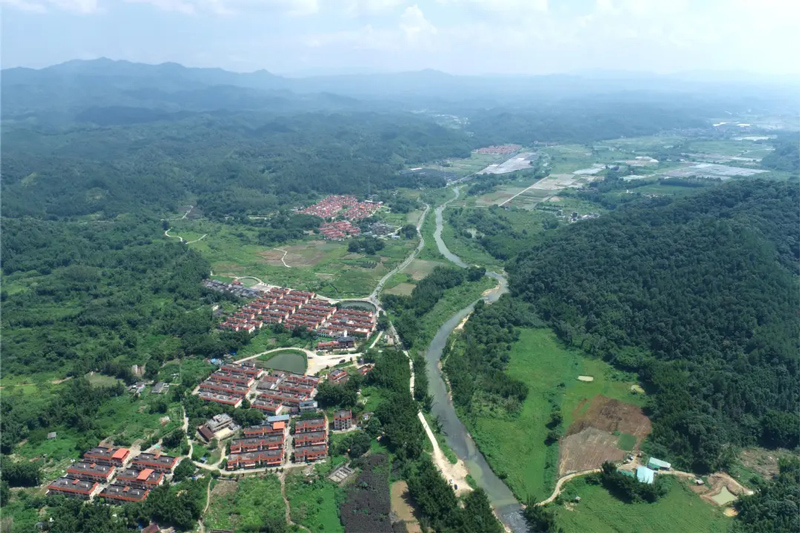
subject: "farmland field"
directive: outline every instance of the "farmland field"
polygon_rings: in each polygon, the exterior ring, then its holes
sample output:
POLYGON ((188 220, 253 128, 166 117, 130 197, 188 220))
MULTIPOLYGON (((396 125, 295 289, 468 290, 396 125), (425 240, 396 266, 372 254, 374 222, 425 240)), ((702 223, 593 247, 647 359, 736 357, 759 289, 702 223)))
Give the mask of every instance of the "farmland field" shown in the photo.
POLYGON ((571 500, 579 495, 581 499, 580 503, 556 507, 557 523, 567 533, 601 533, 624 532, 655 533, 692 532, 714 533, 727 531, 731 524, 731 520, 723 515, 721 509, 703 501, 680 480, 670 477, 668 481, 669 493, 656 503, 626 504, 615 498, 602 485, 593 485, 579 478, 565 485, 562 495, 563 500, 571 500))

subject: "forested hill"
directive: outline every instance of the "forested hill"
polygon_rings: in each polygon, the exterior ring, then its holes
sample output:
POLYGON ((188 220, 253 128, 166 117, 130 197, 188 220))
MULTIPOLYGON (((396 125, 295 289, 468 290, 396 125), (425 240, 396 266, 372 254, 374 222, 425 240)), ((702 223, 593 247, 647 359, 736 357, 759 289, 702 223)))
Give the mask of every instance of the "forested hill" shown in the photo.
POLYGON ((511 289, 519 297, 533 304, 564 340, 626 368, 636 370, 655 397, 652 406, 654 447, 686 465, 703 471, 723 466, 730 453, 726 443, 798 446, 800 422, 795 411, 800 399, 800 301, 797 278, 800 255, 800 196, 797 185, 755 181, 726 184, 699 195, 679 200, 654 200, 648 205, 622 209, 602 218, 566 227, 552 239, 521 255, 512 266, 511 289))
POLYGON ((420 178, 395 175, 406 166, 447 157, 468 157, 473 143, 463 134, 438 125, 423 117, 407 114, 358 113, 343 115, 308 113, 289 117, 266 114, 193 116, 174 122, 133 123, 109 127, 76 126, 58 132, 20 125, 4 127, 3 180, 3 216, 71 217, 98 213, 108 217, 145 210, 161 215, 177 210, 191 196, 207 215, 261 214, 304 203, 320 194, 341 193, 366 194, 369 182, 374 192, 405 186, 417 186, 420 178))

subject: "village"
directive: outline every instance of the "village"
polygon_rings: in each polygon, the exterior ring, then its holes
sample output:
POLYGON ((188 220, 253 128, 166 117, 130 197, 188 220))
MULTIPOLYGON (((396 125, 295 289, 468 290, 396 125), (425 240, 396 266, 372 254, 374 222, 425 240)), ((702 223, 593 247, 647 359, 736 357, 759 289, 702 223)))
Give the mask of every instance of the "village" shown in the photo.
MULTIPOLYGON (((262 472, 283 467, 299 467, 325 460, 328 456, 331 433, 352 431, 370 419, 370 413, 363 413, 357 418, 350 409, 336 409, 330 417, 315 401, 319 384, 325 380, 333 386, 344 386, 354 373, 364 376, 373 368, 371 364, 356 365, 351 371, 336 367, 320 377, 275 370, 265 370, 252 363, 220 362, 220 366, 191 392, 203 400, 234 408, 243 408, 246 401, 249 409, 263 412, 263 421, 241 428, 227 412, 215 415, 187 435, 191 450, 192 444, 219 446, 223 453, 216 465, 208 465, 204 461, 192 461, 191 451, 187 456, 162 453, 157 443, 146 451, 121 446, 105 441, 84 453, 82 459, 67 466, 65 474, 46 486, 48 494, 116 504, 145 501, 152 490, 164 484, 171 484, 176 468, 183 461, 191 461, 195 467, 214 472, 244 473, 257 469, 262 472)), ((162 394, 169 390, 168 383, 153 383, 152 394, 162 394)), ((146 383, 129 386, 129 392, 136 396, 145 391, 146 383)))

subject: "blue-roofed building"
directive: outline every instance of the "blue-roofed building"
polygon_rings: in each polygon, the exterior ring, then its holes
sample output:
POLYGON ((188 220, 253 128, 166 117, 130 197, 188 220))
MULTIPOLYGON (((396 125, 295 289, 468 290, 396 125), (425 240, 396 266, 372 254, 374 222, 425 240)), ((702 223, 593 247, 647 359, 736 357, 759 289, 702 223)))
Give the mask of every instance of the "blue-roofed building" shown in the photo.
POLYGON ((656 472, 645 466, 638 466, 636 469, 636 479, 640 482, 648 484, 654 483, 655 473, 656 472))
POLYGON ((271 423, 274 422, 287 422, 291 419, 289 415, 274 415, 276 416, 271 416, 267 417, 267 421, 271 423))

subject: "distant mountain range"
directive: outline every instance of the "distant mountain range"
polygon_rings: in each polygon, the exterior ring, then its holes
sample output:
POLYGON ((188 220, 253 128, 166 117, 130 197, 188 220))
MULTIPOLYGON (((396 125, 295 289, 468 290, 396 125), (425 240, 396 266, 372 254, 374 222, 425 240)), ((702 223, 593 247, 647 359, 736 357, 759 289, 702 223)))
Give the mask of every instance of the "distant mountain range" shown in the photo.
POLYGON ((165 113, 254 110, 275 112, 373 110, 379 102, 381 109, 434 109, 444 112, 456 112, 460 107, 485 108, 500 106, 543 106, 550 102, 624 95, 627 100, 646 99, 671 93, 699 96, 718 103, 720 98, 747 99, 764 102, 794 99, 799 87, 797 80, 785 79, 752 80, 739 73, 729 73, 716 77, 699 73, 663 76, 643 73, 594 71, 540 76, 456 76, 433 70, 395 73, 349 74, 295 78, 279 76, 263 70, 250 73, 236 73, 217 68, 189 68, 176 63, 153 65, 101 58, 94 60, 75 60, 41 69, 15 68, 2 70, 3 118, 15 120, 46 116, 48 120, 71 119, 92 108, 103 108, 107 106, 156 109, 165 113))

